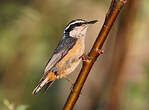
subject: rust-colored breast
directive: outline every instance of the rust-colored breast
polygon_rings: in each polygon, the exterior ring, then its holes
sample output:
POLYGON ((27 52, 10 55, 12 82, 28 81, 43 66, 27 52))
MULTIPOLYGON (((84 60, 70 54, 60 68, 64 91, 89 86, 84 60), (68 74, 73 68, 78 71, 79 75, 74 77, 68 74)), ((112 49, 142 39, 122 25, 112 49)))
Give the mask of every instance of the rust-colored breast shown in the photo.
POLYGON ((57 62, 56 67, 59 71, 56 73, 61 74, 66 74, 64 73, 68 74, 74 70, 79 63, 77 63, 81 60, 79 58, 84 52, 84 38, 79 38, 76 43, 71 50, 69 50, 67 54, 66 54, 64 58, 62 58, 62 59, 58 64, 57 62))

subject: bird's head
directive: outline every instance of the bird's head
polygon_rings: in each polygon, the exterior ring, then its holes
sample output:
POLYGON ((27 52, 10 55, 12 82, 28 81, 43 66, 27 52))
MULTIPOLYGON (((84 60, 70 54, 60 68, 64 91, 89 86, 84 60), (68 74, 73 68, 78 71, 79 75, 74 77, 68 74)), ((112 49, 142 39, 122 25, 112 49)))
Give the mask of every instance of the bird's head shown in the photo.
POLYGON ((69 36, 77 38, 81 37, 85 37, 86 36, 86 32, 89 24, 93 24, 97 22, 97 20, 87 21, 80 19, 76 19, 78 20, 74 20, 69 23, 66 27, 64 31, 64 33, 70 34, 69 35, 69 36))

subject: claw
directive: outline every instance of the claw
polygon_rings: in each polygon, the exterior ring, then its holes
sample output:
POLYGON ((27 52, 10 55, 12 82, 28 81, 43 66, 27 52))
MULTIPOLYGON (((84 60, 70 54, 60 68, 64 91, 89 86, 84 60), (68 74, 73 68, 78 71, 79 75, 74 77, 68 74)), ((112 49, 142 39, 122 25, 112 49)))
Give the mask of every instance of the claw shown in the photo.
POLYGON ((83 55, 82 57, 82 61, 87 61, 88 60, 87 55, 83 55))
POLYGON ((95 59, 90 57, 89 58, 88 53, 84 53, 83 55, 78 58, 82 58, 83 59, 81 60, 86 62, 90 60, 94 60, 95 59))

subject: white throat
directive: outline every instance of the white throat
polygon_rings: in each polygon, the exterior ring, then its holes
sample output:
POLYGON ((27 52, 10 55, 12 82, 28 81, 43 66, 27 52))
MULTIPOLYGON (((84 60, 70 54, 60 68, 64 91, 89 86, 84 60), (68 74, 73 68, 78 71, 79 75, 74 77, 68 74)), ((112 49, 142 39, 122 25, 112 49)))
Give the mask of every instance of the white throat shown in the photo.
POLYGON ((87 26, 84 30, 83 28, 82 30, 78 28, 79 29, 75 29, 73 30, 68 34, 72 37, 78 38, 81 37, 85 37, 86 36, 87 28, 87 26))

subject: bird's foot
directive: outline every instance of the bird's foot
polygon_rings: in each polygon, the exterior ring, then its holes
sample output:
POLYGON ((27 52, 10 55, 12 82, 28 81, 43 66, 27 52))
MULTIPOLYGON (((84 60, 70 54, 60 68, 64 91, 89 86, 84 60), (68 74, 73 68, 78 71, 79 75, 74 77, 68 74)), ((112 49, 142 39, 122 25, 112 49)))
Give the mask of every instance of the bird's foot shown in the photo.
POLYGON ((89 59, 88 54, 89 53, 85 53, 78 58, 83 60, 81 61, 87 61, 89 59))
MULTIPOLYGON (((83 55, 79 57, 79 59, 82 58, 82 61, 95 60, 95 58, 90 57, 89 58, 88 53, 84 53, 83 55)), ((103 54, 104 52, 105 51, 101 49, 97 49, 99 50, 97 51, 99 55, 103 54)))
POLYGON ((89 58, 88 53, 84 53, 83 55, 78 58, 82 58, 82 61, 87 62, 90 60, 94 60, 95 58, 90 57, 89 58))

